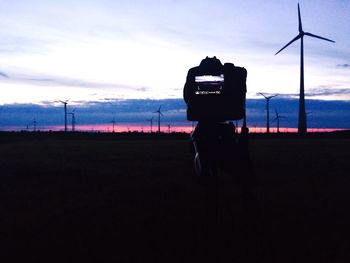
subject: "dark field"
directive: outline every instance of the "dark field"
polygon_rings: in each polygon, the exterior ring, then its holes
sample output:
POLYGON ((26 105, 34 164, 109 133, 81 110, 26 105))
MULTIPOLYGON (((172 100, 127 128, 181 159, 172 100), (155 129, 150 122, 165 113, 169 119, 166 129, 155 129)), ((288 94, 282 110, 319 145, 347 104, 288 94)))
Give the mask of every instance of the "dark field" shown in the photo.
POLYGON ((237 163, 237 175, 233 177, 220 173, 217 218, 217 225, 209 214, 216 210, 208 201, 208 189, 198 184, 194 175, 193 158, 187 137, 179 135, 157 137, 143 136, 119 136, 92 134, 61 135, 49 134, 5 134, 0 134, 0 258, 15 260, 22 257, 24 262, 205 262, 250 262, 350 262, 350 194, 350 137, 320 136, 305 138, 293 138, 281 137, 271 138, 257 137, 250 140, 252 167, 255 172, 255 180, 249 183, 243 179, 242 168, 237 163))

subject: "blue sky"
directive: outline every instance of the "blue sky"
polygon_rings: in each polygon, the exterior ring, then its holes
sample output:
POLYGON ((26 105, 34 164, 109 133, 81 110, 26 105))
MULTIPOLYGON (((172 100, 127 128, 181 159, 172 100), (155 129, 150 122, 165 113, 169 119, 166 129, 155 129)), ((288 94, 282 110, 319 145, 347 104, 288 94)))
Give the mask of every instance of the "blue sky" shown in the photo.
MULTIPOLYGON (((0 105, 25 104, 58 105, 54 101, 70 99, 70 104, 87 104, 92 101, 102 102, 124 99, 164 99, 181 98, 183 86, 188 69, 199 64, 200 60, 206 56, 216 56, 223 62, 231 62, 248 70, 248 98, 257 98, 257 92, 278 93, 285 97, 295 97, 299 90, 299 42, 294 43, 275 57, 276 52, 298 34, 297 0, 274 1, 253 0, 247 1, 166 0, 160 1, 65 0, 57 1, 33 0, 0 0, 0 105)), ((329 1, 312 1, 300 0, 300 5, 304 31, 332 39, 335 43, 304 37, 305 59, 305 90, 307 99, 350 100, 350 1, 343 0, 329 1)))

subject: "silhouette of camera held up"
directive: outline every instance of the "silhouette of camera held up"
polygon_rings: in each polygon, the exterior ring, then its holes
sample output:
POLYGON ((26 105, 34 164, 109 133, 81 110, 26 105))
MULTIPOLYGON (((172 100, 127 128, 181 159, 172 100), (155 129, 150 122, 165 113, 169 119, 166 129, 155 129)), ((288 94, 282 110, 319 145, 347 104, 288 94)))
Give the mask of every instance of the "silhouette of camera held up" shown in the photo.
POLYGON ((212 58, 207 57, 201 61, 200 65, 189 69, 183 93, 184 99, 187 105, 187 119, 191 121, 221 122, 231 120, 238 120, 244 118, 245 114, 246 76, 247 78, 247 72, 245 68, 235 66, 231 63, 226 63, 223 65, 215 56, 212 58))
POLYGON ((237 137, 234 126, 232 122, 224 123, 226 121, 243 119, 242 135, 247 133, 245 113, 246 80, 247 72, 244 68, 235 66, 231 63, 222 64, 219 59, 207 57, 201 61, 200 65, 189 70, 184 88, 184 99, 187 105, 187 119, 191 121, 199 121, 191 135, 195 156, 195 169, 198 176, 207 183, 212 184, 211 178, 216 178, 217 168, 229 171, 232 166, 232 160, 238 159, 234 152, 241 152, 241 147, 245 148, 245 144, 241 143, 246 140, 246 136, 237 137))

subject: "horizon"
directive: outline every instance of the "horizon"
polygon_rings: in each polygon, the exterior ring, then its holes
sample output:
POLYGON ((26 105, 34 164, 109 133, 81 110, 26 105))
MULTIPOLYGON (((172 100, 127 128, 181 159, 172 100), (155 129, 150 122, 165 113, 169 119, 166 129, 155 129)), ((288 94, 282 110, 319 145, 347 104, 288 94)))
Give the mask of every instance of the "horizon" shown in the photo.
MULTIPOLYGON (((138 99, 140 100, 111 100, 104 102, 92 102, 83 104, 67 105, 67 113, 71 112, 75 109, 76 129, 85 131, 94 130, 112 131, 112 122, 126 131, 128 127, 133 130, 139 130, 143 127, 145 131, 149 129, 150 125, 150 120, 153 116, 153 130, 157 130, 157 114, 154 112, 161 106, 163 116, 161 119, 161 126, 167 131, 169 123, 173 129, 185 129, 190 130, 192 126, 192 122, 186 119, 186 105, 183 99, 147 100, 138 99)), ((11 104, 0 107, 0 130, 33 130, 35 120, 37 129, 44 130, 59 130, 64 124, 64 107, 60 104, 47 104, 43 105, 29 104, 11 104)), ((308 109, 307 113, 309 129, 350 129, 350 101, 333 101, 313 100, 307 99, 306 104, 308 109)), ((297 127, 297 117, 298 99, 289 98, 285 98, 277 96, 271 99, 270 104, 270 128, 275 128, 277 124, 274 120, 276 116, 275 110, 283 117, 280 121, 280 127, 291 130, 297 127)), ((258 98, 256 99, 247 99, 247 124, 250 129, 263 129, 266 125, 265 98, 258 98)), ((72 121, 71 116, 67 116, 67 122, 68 130, 71 129, 72 121)), ((242 124, 242 120, 238 120, 239 126, 242 124)))
MULTIPOLYGON (((22 128, 18 126, 12 127, 8 127, 0 132, 11 132, 48 133, 55 132, 68 133, 109 133, 113 134, 126 133, 157 134, 157 127, 153 127, 152 132, 149 126, 145 125, 137 126, 139 125, 131 124, 115 125, 115 129, 114 132, 111 124, 104 124, 78 125, 74 132, 69 124, 67 132, 64 129, 64 125, 58 126, 53 126, 45 127, 40 129, 40 127, 36 128, 32 127, 22 128)), ((164 125, 160 127, 160 133, 167 134, 182 133, 191 134, 194 129, 190 124, 186 126, 171 126, 170 128, 164 125)), ((308 128, 307 131, 309 133, 326 133, 344 131, 350 131, 350 129, 344 128, 308 128)), ((298 133, 298 128, 280 127, 279 130, 275 127, 270 127, 268 133, 275 134, 298 133)), ((249 133, 267 133, 267 128, 254 126, 255 127, 249 127, 249 133)), ((236 128, 236 133, 241 134, 241 127, 236 128)))

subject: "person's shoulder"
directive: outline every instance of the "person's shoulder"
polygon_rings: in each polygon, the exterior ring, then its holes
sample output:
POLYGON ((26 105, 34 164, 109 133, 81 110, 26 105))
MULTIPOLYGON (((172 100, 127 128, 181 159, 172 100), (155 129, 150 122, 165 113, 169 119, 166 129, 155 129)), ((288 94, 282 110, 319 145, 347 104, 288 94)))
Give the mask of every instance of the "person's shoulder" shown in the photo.
POLYGON ((198 66, 196 67, 190 68, 188 71, 187 78, 191 78, 195 79, 194 78, 198 73, 198 66))
POLYGON ((188 70, 188 73, 193 73, 198 72, 199 66, 195 66, 197 67, 193 67, 188 70))

